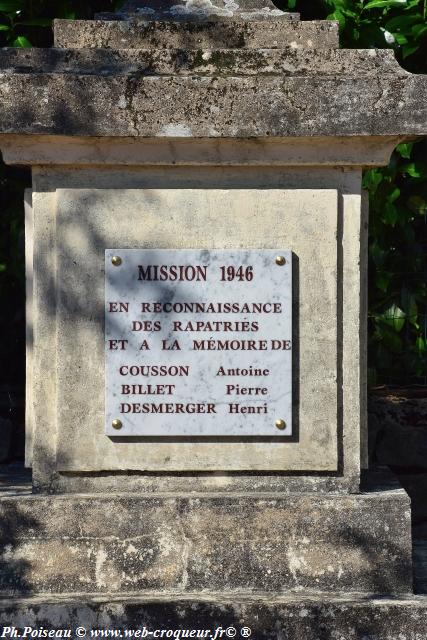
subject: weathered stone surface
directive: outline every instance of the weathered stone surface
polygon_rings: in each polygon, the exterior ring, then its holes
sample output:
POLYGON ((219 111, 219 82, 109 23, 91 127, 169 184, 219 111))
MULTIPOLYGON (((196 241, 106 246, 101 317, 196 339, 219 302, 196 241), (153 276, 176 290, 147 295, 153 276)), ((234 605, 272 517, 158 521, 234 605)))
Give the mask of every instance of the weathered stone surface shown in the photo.
POLYGON ((404 492, 392 491, 349 496, 323 496, 294 494, 286 497, 197 495, 190 497, 173 495, 145 496, 59 496, 55 497, 7 496, 0 499, 1 545, 0 591, 5 594, 72 592, 101 593, 136 592, 146 590, 189 592, 198 590, 249 593, 259 590, 278 593, 289 591, 339 591, 387 594, 410 593, 412 585, 409 500, 404 492))
POLYGON ((284 78, 272 77, 192 77, 170 76, 158 77, 62 75, 46 74, 0 74, 0 133, 33 133, 96 136, 189 137, 278 137, 283 136, 422 135, 425 131, 427 116, 427 84, 423 76, 413 76, 378 79, 368 83, 363 77, 284 78), (307 97, 313 93, 315 87, 316 100, 307 101, 307 97))
MULTIPOLYGON (((92 172, 96 166, 121 168, 137 166, 152 167, 170 166, 171 161, 177 172, 179 167, 197 166, 197 174, 202 178, 207 176, 213 166, 221 165, 228 170, 221 173, 228 187, 233 183, 226 179, 231 167, 243 167, 256 178, 266 176, 266 184, 271 184, 265 172, 261 174, 255 168, 270 165, 270 173, 286 171, 285 166, 292 166, 294 171, 306 171, 307 166, 312 167, 314 155, 318 165, 322 165, 322 169, 316 169, 316 177, 320 172, 323 176, 318 185, 328 184, 326 179, 328 168, 342 167, 379 166, 387 163, 394 148, 400 140, 399 136, 352 137, 351 142, 344 136, 332 139, 327 137, 305 138, 264 138, 240 140, 238 144, 231 138, 211 140, 206 138, 194 140, 183 138, 166 139, 158 138, 149 139, 130 137, 119 139, 106 137, 93 139, 80 137, 31 135, 25 136, 12 134, 2 136, 1 143, 3 159, 7 164, 24 165, 36 165, 44 169, 33 169, 33 176, 46 180, 48 167, 75 166, 79 163, 91 167, 92 172)), ((131 173, 128 177, 133 185, 138 185, 135 175, 131 173)), ((296 174, 292 174, 291 184, 297 187, 296 174)), ((75 170, 72 175, 78 177, 79 173, 75 170)), ((97 177, 105 177, 105 173, 100 173, 97 177)), ((108 186, 108 181, 103 180, 103 185, 108 186)))
MULTIPOLYGON (((304 494, 314 492, 321 494, 334 492, 340 495, 359 492, 360 478, 357 473, 342 475, 318 475, 314 474, 306 476, 298 475, 292 476, 287 474, 275 476, 271 474, 214 472, 190 475, 171 472, 167 474, 137 473, 126 474, 118 472, 103 472, 99 474, 58 472, 41 475, 39 466, 33 465, 34 470, 34 488, 37 493, 96 493, 109 493, 116 495, 125 492, 134 492, 145 493, 149 491, 159 492, 168 491, 172 486, 174 490, 190 493, 217 491, 226 494, 232 494, 236 491, 270 492, 274 495, 279 494, 287 495, 297 492, 304 494)), ((194 466, 194 461, 190 459, 186 464, 194 466)))
POLYGON ((115 16, 127 19, 131 15, 143 16, 152 19, 157 19, 173 21, 180 20, 194 21, 227 19, 236 16, 246 20, 255 20, 276 18, 289 19, 299 19, 299 14, 283 12, 276 7, 271 0, 243 0, 239 2, 227 0, 176 0, 134 0, 128 0, 115 16))
MULTIPOLYGON (((210 167, 206 172, 207 181, 202 185, 200 171, 195 175, 193 169, 167 172, 167 188, 154 188, 155 176, 140 170, 137 174, 138 189, 126 188, 130 175, 111 173, 107 183, 99 183, 100 175, 80 173, 80 179, 89 189, 76 187, 75 171, 64 173, 62 187, 71 179, 70 188, 52 190, 57 180, 45 192, 34 197, 36 228, 35 276, 40 292, 51 288, 52 265, 46 263, 47 258, 54 260, 57 288, 55 314, 46 307, 44 296, 40 295, 36 313, 39 332, 54 325, 54 334, 46 334, 45 347, 36 354, 35 375, 38 398, 47 397, 37 408, 36 445, 44 456, 48 448, 56 445, 54 469, 72 474, 101 471, 194 471, 319 471, 354 478, 359 468, 359 425, 360 407, 356 379, 349 377, 342 386, 344 397, 343 429, 345 433, 344 460, 338 458, 337 433, 337 359, 342 357, 352 364, 359 356, 359 337, 357 330, 359 284, 358 246, 351 252, 351 241, 359 232, 358 204, 351 173, 337 175, 336 189, 341 188, 345 178, 352 195, 346 195, 343 208, 346 221, 342 246, 345 263, 346 316, 343 321, 351 346, 343 355, 337 353, 336 325, 337 229, 339 224, 338 195, 334 189, 312 189, 302 174, 293 177, 294 188, 280 190, 282 175, 264 171, 261 185, 254 175, 227 172, 227 181, 221 188, 222 172, 210 167), (181 247, 279 247, 290 244, 299 260, 299 361, 295 371, 295 388, 300 387, 294 428, 300 427, 294 441, 177 439, 117 442, 104 434, 104 249, 114 246, 181 247), (56 241, 49 240, 45 215, 56 222, 56 241), (51 379, 43 375, 44 369, 54 364, 57 375, 51 379), (321 251, 315 237, 320 226, 322 230, 321 251), (173 188, 172 180, 177 180, 178 189, 173 188)), ((34 479, 38 486, 41 481, 36 462, 34 479)), ((229 478, 218 479, 218 485, 229 482, 229 478)))
POLYGON ((54 25, 55 47, 77 49, 84 48, 107 48, 120 49, 141 48, 164 49, 176 48, 187 49, 247 48, 252 49, 292 47, 292 48, 319 49, 339 48, 338 23, 329 21, 298 22, 278 18, 274 20, 249 22, 235 19, 225 21, 196 23, 176 22, 162 22, 138 20, 114 21, 97 20, 83 21, 55 20, 54 25))
POLYGON ((231 76, 278 75, 282 77, 323 75, 322 77, 335 77, 339 74, 348 74, 360 77, 375 77, 379 72, 383 76, 407 78, 411 75, 398 65, 393 52, 389 50, 328 50, 319 55, 318 51, 293 49, 279 50, 271 49, 253 50, 237 49, 195 50, 173 49, 162 50, 146 49, 77 49, 73 50, 57 49, 34 49, 3 48, 0 55, 0 71, 10 74, 30 73, 39 74, 67 74, 113 76, 139 75, 146 76, 164 75, 231 76))
POLYGON ((368 597, 335 595, 286 597, 260 594, 256 597, 243 597, 237 594, 228 597, 223 595, 179 597, 169 594, 163 597, 147 596, 91 598, 83 597, 66 598, 56 595, 49 598, 11 599, 0 602, 0 625, 7 626, 59 629, 74 629, 84 625, 89 638, 91 630, 105 630, 109 633, 114 630, 140 630, 145 627, 152 632, 158 629, 211 630, 213 638, 217 627, 221 626, 225 638, 225 630, 234 626, 237 639, 242 637, 241 630, 247 626, 251 631, 251 638, 258 640, 354 640, 425 640, 427 624, 427 599, 414 597, 399 599, 377 599, 368 597))
POLYGON ((38 491, 95 491, 198 490, 202 491, 265 490, 357 491, 360 465, 360 419, 363 409, 357 373, 361 339, 358 330, 360 278, 359 270, 360 206, 359 185, 360 171, 318 170, 238 169, 176 167, 164 169, 90 170, 34 171, 35 255, 35 279, 39 296, 36 306, 37 332, 42 348, 36 349, 34 387, 38 400, 35 407, 35 440, 34 483, 38 491), (294 442, 185 439, 155 441, 117 442, 104 435, 103 268, 104 249, 112 246, 181 247, 280 246, 290 242, 299 260, 300 350, 296 385, 299 389, 298 413, 299 433, 294 442), (348 341, 338 355, 335 345, 337 229, 342 229, 343 288, 345 316, 341 319, 348 341), (348 371, 341 385, 337 380, 337 357, 348 371), (43 373, 54 366, 57 376, 47 376, 43 373), (323 230, 321 246, 315 239, 319 229, 323 230), (291 472, 307 471, 305 476, 292 477, 291 472), (340 429, 344 435, 342 449, 338 443, 340 429), (52 296, 52 282, 57 283, 58 291, 52 296), (53 309, 46 300, 57 300, 53 309), (337 419, 337 401, 342 412, 337 419), (338 211, 338 197, 344 200, 338 211), (279 188, 286 183, 290 192, 279 188))

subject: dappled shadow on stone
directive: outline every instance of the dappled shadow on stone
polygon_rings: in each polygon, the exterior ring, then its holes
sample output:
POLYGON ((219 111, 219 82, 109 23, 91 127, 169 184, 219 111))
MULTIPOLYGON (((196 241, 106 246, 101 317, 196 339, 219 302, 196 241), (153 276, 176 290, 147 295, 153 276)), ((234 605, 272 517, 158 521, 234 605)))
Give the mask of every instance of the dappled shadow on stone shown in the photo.
POLYGON ((18 501, 10 502, 6 506, 4 501, 0 500, 0 594, 21 595, 27 595, 33 592, 34 585, 31 585, 28 579, 28 573, 31 568, 31 562, 28 557, 20 557, 20 546, 24 543, 22 539, 23 532, 27 531, 28 537, 32 536, 30 531, 38 528, 39 524, 34 515, 27 515, 18 501))

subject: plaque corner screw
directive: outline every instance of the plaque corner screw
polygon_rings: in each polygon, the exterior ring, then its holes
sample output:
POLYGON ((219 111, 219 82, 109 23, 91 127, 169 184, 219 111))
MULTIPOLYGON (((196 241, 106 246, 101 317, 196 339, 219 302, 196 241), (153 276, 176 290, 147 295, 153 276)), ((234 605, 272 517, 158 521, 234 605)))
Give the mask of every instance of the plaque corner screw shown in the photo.
POLYGON ((280 430, 284 430, 286 427, 286 422, 282 419, 277 419, 275 422, 275 424, 276 428, 280 430))
POLYGON ((282 266, 286 264, 286 258, 283 256, 277 256, 275 259, 276 264, 280 266, 282 266))
POLYGON ((112 264, 117 267, 121 265, 122 264, 122 260, 121 257, 117 256, 113 256, 111 259, 112 264))
POLYGON ((121 421, 122 420, 116 419, 115 418, 112 422, 112 427, 115 429, 119 430, 121 429, 123 425, 121 421))

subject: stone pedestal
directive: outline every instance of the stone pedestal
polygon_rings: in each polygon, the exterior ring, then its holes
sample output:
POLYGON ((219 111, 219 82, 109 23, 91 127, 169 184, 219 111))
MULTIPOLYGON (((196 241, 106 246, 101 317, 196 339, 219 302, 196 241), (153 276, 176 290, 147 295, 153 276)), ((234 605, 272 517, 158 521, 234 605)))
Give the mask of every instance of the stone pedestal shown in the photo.
POLYGON ((398 638, 403 628, 407 638, 418 638, 426 618, 426 602, 412 597, 409 501, 403 491, 360 490, 361 469, 366 466, 366 283, 367 203, 360 184, 363 167, 385 164, 396 143, 426 133, 426 79, 401 70, 390 51, 339 51, 336 22, 303 22, 264 3, 207 5, 150 3, 142 8, 133 2, 122 13, 85 22, 56 21, 54 50, 6 50, 0 53, 0 146, 6 163, 32 166, 33 188, 27 203, 28 289, 34 300, 29 304, 27 460, 33 474, 33 495, 8 495, 1 498, 4 570, 0 592, 14 601, 0 604, 1 621, 12 613, 20 626, 34 620, 54 627, 59 618, 72 626, 84 619, 90 627, 133 628, 142 619, 157 627, 204 625, 252 626, 257 638, 398 638), (284 250, 292 251, 292 437, 111 436, 105 431, 104 296, 104 252, 113 249, 284 250))
POLYGON ((410 513, 408 497, 401 489, 347 496, 302 494, 276 495, 197 494, 192 497, 178 492, 147 497, 129 495, 113 497, 84 495, 53 497, 4 497, 0 503, 3 543, 8 539, 7 565, 14 571, 3 571, 0 581, 1 593, 74 594, 89 591, 94 594, 149 593, 157 591, 161 594, 193 594, 198 592, 231 594, 235 592, 248 595, 262 591, 277 594, 361 593, 408 594, 412 590, 410 513))

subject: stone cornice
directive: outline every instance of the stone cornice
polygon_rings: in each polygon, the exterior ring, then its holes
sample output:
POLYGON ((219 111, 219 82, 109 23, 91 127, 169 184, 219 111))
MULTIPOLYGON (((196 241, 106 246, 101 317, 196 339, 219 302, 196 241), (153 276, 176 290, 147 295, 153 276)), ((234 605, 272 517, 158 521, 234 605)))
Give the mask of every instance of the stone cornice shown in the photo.
POLYGON ((262 138, 266 137, 419 136, 427 134, 427 76, 402 74, 366 77, 355 74, 281 76, 277 75, 237 76, 213 76, 149 75, 134 73, 119 75, 96 74, 85 75, 76 70, 65 73, 4 73, 0 75, 0 133, 125 137, 262 138))

